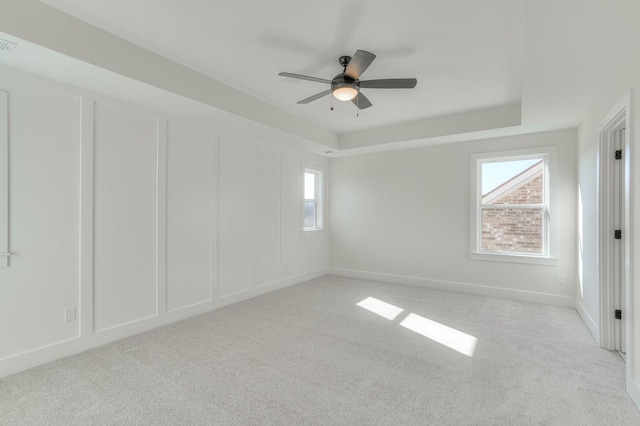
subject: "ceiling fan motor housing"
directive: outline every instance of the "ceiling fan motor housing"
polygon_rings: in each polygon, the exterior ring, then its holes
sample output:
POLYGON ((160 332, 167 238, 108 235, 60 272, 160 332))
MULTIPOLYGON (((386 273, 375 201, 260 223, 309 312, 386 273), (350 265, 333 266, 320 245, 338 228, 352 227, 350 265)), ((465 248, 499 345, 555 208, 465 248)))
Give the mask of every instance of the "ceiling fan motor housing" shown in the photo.
POLYGON ((343 73, 337 75, 332 79, 331 84, 331 88, 332 90, 338 87, 352 87, 359 91, 360 87, 359 80, 355 80, 347 76, 343 73))

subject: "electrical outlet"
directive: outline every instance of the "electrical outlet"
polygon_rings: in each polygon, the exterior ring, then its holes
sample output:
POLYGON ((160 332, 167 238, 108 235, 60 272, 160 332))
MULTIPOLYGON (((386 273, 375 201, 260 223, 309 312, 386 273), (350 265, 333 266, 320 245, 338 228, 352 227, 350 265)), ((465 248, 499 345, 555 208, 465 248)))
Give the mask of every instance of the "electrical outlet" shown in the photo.
POLYGON ((556 284, 560 284, 558 285, 564 284, 564 276, 561 274, 557 274, 556 277, 556 284))
POLYGON ((64 321, 66 322, 75 321, 76 319, 76 307, 69 307, 64 310, 64 321))

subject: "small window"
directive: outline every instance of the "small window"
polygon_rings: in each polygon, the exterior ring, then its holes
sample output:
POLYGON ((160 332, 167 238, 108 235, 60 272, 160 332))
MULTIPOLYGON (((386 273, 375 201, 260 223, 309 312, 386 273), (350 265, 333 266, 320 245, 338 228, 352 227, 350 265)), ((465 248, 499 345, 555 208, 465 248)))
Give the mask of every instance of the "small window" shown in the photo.
POLYGON ((557 221, 553 219, 555 214, 553 180, 554 176, 555 148, 544 148, 537 150, 518 151, 477 155, 472 157, 472 175, 471 252, 473 258, 497 260, 526 261, 545 263, 545 259, 555 259, 555 245, 557 221))
POLYGON ((304 214, 303 219, 303 229, 306 231, 314 231, 323 229, 322 218, 322 172, 317 170, 305 169, 304 174, 304 203, 303 210, 304 214))

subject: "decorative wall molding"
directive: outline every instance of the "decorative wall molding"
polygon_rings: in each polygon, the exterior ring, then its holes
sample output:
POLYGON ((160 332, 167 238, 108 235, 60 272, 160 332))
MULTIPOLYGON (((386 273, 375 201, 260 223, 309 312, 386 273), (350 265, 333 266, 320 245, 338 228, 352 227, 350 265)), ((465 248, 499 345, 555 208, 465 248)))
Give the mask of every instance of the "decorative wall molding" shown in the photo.
MULTIPOLYGON (((36 310, 48 319, 37 323, 22 321, 17 323, 19 333, 32 336, 33 343, 6 347, 0 359, 0 377, 12 374, 161 326, 324 275, 328 261, 328 234, 315 238, 312 251, 307 250, 306 236, 300 232, 299 207, 302 203, 302 186, 288 185, 307 158, 326 165, 326 160, 278 143, 233 131, 201 117, 189 120, 13 70, 10 78, 0 77, 0 90, 20 99, 20 125, 13 130, 27 129, 32 105, 45 104, 40 100, 55 92, 74 97, 77 107, 70 102, 58 107, 78 121, 78 142, 67 147, 77 159, 73 167, 66 167, 64 180, 53 173, 47 174, 47 183, 53 185, 62 180, 66 198, 52 198, 35 186, 28 197, 46 199, 50 208, 75 202, 79 217, 67 219, 78 231, 78 237, 62 244, 58 249, 78 260, 76 280, 62 279, 54 273, 46 280, 32 281, 33 268, 45 270, 48 266, 28 257, 31 250, 24 250, 22 256, 29 264, 0 271, 0 275, 11 273, 5 302, 25 313, 36 310), (205 216, 199 214, 195 233, 208 235, 206 244, 191 244, 192 240, 174 242, 180 257, 174 273, 194 268, 192 255, 198 253, 196 266, 208 282, 199 281, 193 294, 174 279, 174 293, 170 292, 167 265, 172 262, 168 230, 179 221, 174 233, 192 226, 190 201, 202 195, 193 186, 210 194, 205 202, 195 204, 205 216), (226 206, 234 229, 241 232, 245 238, 238 263, 229 254, 236 236, 227 229, 225 245, 219 242, 219 213, 221 185, 226 185, 226 206), (22 291, 27 281, 34 292, 44 288, 65 294, 65 300, 36 300, 22 291), (132 274, 144 277, 141 289, 137 289, 140 280, 133 279, 124 287, 127 309, 121 312, 117 291, 111 285, 132 274), (180 128, 178 136, 173 136, 178 147, 195 147, 182 161, 172 162, 179 150, 169 150, 172 125, 180 128), (234 265, 226 265, 225 297, 218 297, 220 254, 225 252, 234 265), (219 148, 221 138, 229 143, 233 165, 227 165, 223 183, 220 179, 221 164, 229 160, 219 148), (169 166, 178 174, 172 193, 186 192, 175 201, 169 200, 169 166), (188 160, 205 155, 201 143, 208 143, 207 158, 200 163, 200 173, 194 174, 188 160), (63 309, 77 305, 77 322, 63 322, 63 309), (237 190, 234 165, 242 165, 243 183, 237 190), (262 211, 256 206, 270 199, 266 208, 268 219, 256 221, 262 211), (167 206, 178 201, 178 215, 172 219, 167 206), (236 279, 234 269, 238 264, 245 267, 242 276, 248 280, 236 279), (120 203, 125 211, 133 209, 135 219, 118 211, 120 203), (250 209, 249 215, 237 214, 245 206, 250 209), (102 226, 99 235, 96 240, 96 225, 102 226), (256 259, 262 260, 261 268, 256 269, 256 259), (262 232, 272 225, 275 232, 262 232), (268 251, 276 246, 277 256, 268 251), (136 208, 141 202, 144 215, 136 208), (143 257, 142 267, 135 258, 143 257), (96 276, 100 281, 100 288, 96 288, 96 276), (290 274, 284 273, 286 261, 290 274)), ((48 229, 34 228, 33 234, 20 234, 15 242, 27 248, 51 240, 48 229)), ((14 170, 24 175, 34 155, 42 162, 38 149, 14 151, 14 170)), ((59 120, 42 126, 41 132, 60 133, 63 141, 70 130, 59 120)), ((31 137, 31 144, 49 143, 49 140, 31 137)), ((17 215, 31 220, 32 215, 19 211, 17 215)), ((24 192, 15 187, 13 197, 24 192)))

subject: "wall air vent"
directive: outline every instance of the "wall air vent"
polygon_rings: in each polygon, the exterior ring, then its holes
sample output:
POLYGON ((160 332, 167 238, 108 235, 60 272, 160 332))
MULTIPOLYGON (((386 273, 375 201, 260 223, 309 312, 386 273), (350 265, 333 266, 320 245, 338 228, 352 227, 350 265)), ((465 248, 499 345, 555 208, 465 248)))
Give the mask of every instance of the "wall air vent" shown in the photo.
POLYGON ((17 44, 11 42, 3 39, 0 39, 0 52, 5 52, 9 53, 13 51, 17 44))

